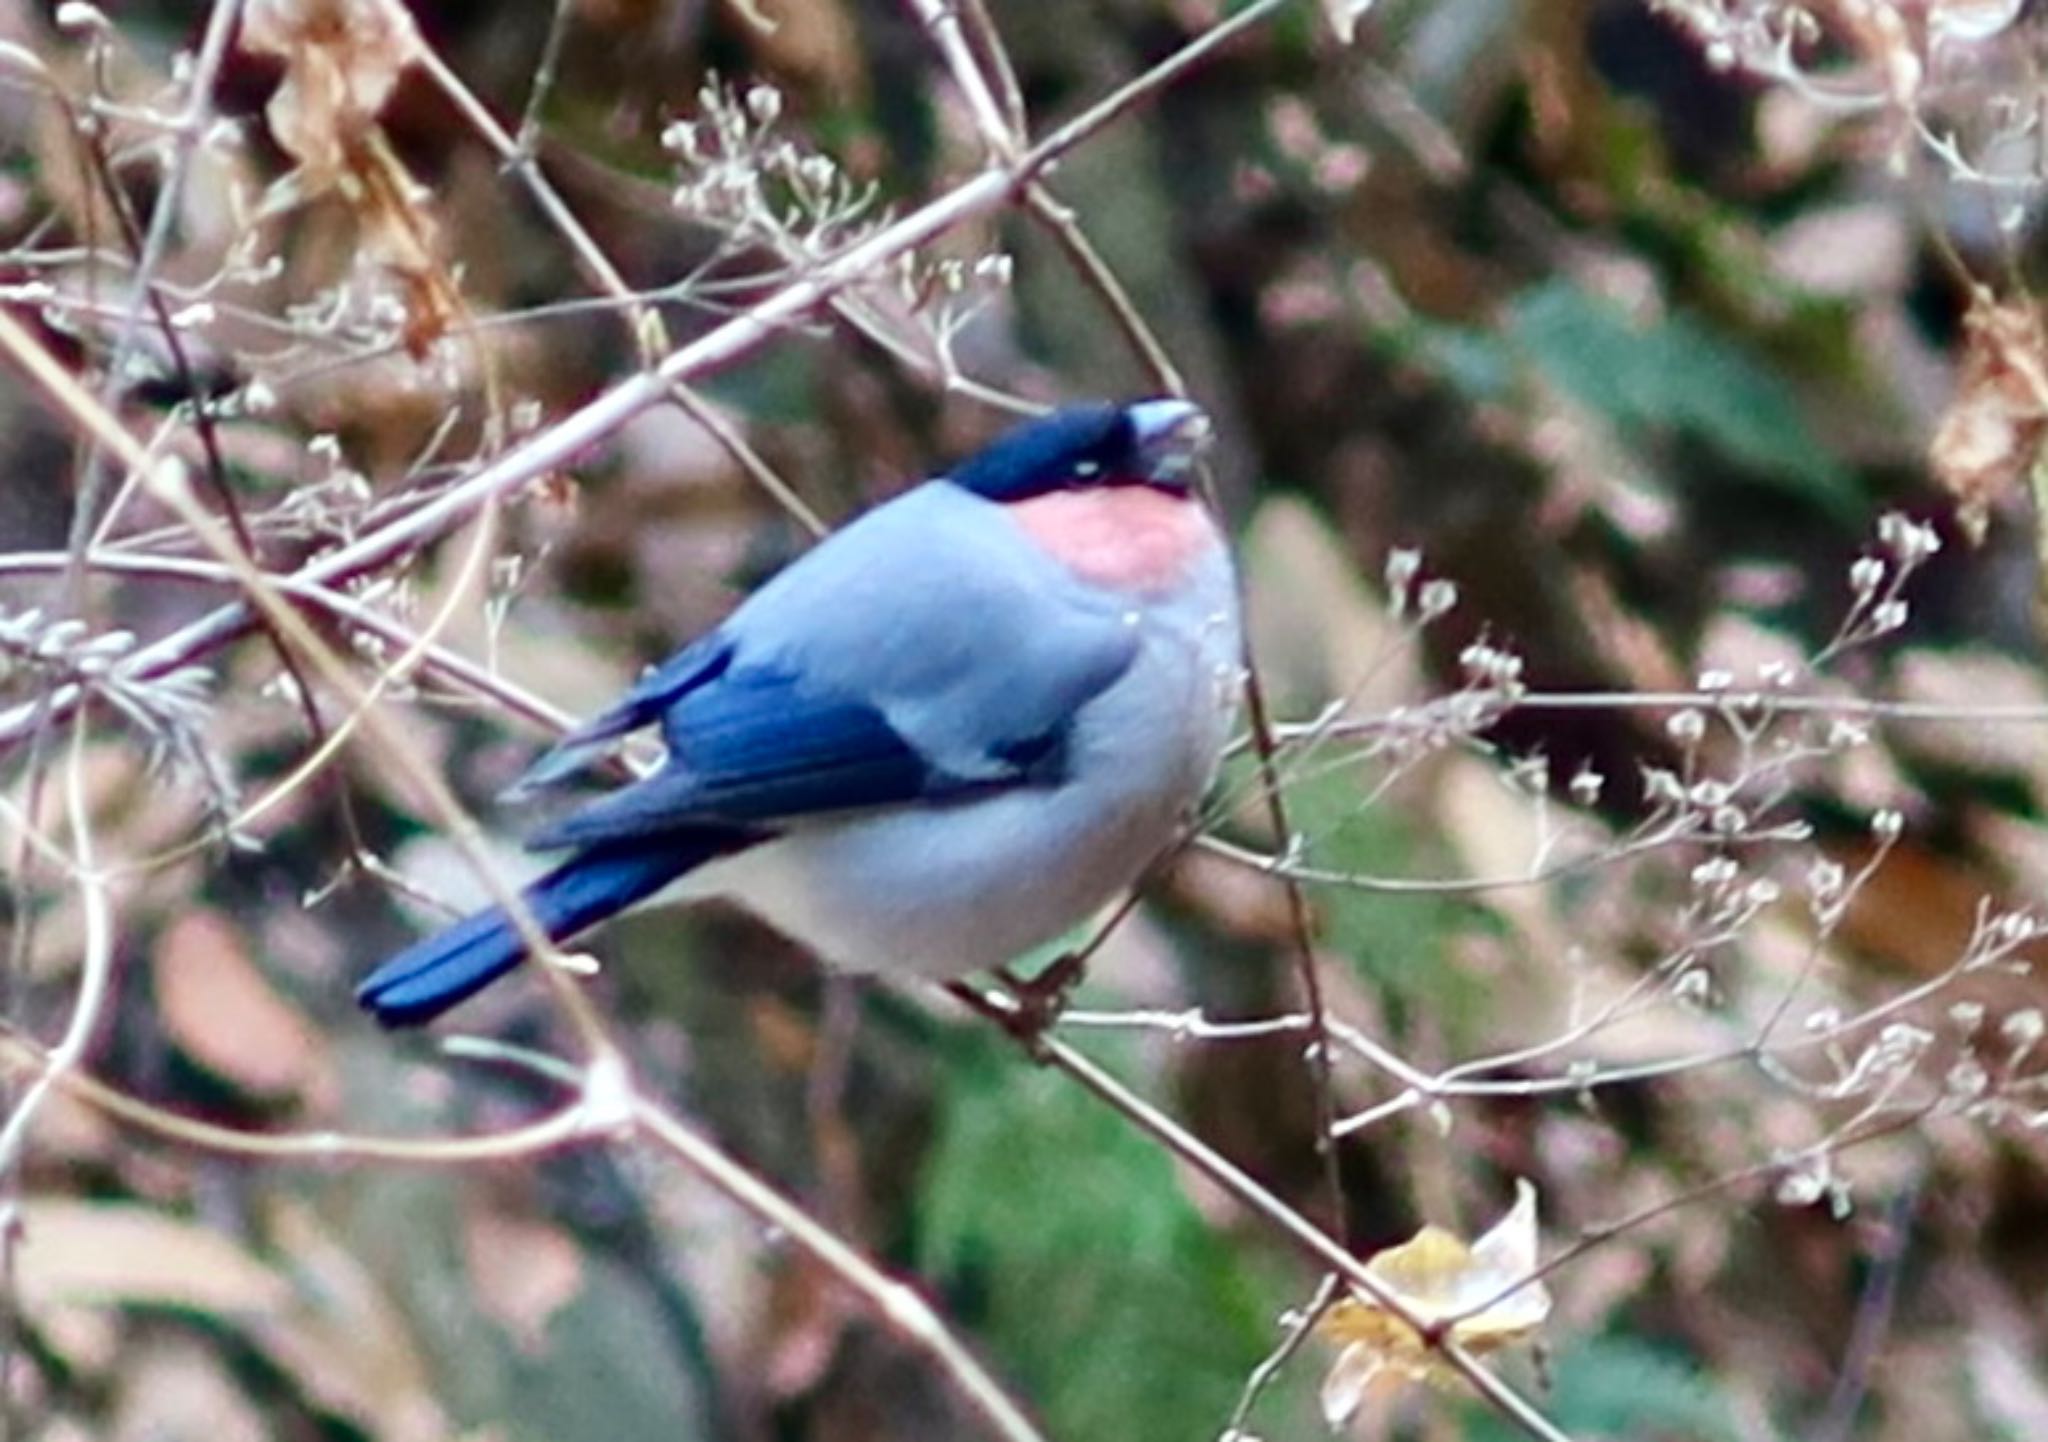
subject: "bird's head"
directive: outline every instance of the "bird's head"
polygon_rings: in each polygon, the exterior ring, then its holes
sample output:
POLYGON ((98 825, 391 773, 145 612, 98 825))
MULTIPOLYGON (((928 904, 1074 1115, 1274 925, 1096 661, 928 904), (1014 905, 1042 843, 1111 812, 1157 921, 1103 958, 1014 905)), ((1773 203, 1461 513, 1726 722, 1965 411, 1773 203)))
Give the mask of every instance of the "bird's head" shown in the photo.
POLYGON ((950 473, 951 482, 1001 505, 1031 539, 1082 580, 1121 593, 1150 597, 1169 596, 1201 574, 1200 565, 1221 546, 1220 534, 1190 487, 1194 462, 1209 438, 1209 423, 1201 408, 1179 399, 1150 399, 1127 404, 1071 407, 1015 428, 950 473))
POLYGON ((956 466, 947 477, 956 485, 996 502, 1015 503, 1056 492, 1121 487, 1142 487, 1186 494, 1194 463, 1209 438, 1209 422, 1201 408, 1181 399, 1159 398, 1119 405, 1101 404, 1069 407, 1011 429, 977 454, 956 466))

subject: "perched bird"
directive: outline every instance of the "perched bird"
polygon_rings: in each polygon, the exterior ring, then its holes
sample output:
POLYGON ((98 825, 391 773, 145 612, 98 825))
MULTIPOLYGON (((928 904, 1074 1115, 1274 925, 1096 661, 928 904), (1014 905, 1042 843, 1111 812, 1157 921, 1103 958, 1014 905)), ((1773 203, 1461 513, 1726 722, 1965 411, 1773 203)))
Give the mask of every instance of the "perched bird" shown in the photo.
MULTIPOLYGON (((1126 887, 1170 844, 1211 781, 1238 705, 1241 630, 1231 559, 1212 517, 1188 487, 1208 420, 1189 402, 1161 399, 1070 408, 1016 427, 951 471, 867 512, 780 572, 715 629, 648 673, 615 705, 570 734, 512 789, 525 793, 566 780, 627 732, 658 725, 668 756, 661 768, 538 829, 528 846, 569 854, 522 893, 539 928, 561 941, 681 881, 681 897, 731 897, 841 969, 949 979, 1005 963, 1082 922, 1126 887)), ((490 907, 395 955, 360 984, 357 1000, 387 1026, 424 1023, 514 967, 528 951, 502 907, 490 907)))

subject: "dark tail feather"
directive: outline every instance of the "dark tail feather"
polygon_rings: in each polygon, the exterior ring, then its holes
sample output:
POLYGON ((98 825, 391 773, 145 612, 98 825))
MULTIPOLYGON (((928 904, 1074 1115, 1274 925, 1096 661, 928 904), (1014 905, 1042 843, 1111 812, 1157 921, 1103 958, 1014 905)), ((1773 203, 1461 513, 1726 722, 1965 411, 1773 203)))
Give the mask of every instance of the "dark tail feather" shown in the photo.
MULTIPOLYGON (((560 942, 647 897, 695 867, 746 844, 744 839, 723 832, 648 837, 629 847, 595 846, 577 853, 527 887, 522 894, 541 930, 560 942)), ((504 908, 493 905, 389 958, 358 986, 355 999, 383 1025, 393 1027, 421 1025, 477 992, 525 959, 528 950, 504 908)))

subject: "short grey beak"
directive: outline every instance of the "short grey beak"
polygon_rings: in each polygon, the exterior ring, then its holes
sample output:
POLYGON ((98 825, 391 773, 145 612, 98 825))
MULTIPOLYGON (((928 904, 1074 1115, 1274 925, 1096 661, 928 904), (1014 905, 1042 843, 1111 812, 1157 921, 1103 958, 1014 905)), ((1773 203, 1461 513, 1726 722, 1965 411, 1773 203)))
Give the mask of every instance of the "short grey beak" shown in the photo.
POLYGON ((1161 398, 1131 403, 1126 409, 1133 431, 1134 448, 1141 471, 1155 482, 1178 482, 1192 470, 1194 462, 1210 441, 1212 428, 1205 412, 1193 403, 1179 399, 1161 398))

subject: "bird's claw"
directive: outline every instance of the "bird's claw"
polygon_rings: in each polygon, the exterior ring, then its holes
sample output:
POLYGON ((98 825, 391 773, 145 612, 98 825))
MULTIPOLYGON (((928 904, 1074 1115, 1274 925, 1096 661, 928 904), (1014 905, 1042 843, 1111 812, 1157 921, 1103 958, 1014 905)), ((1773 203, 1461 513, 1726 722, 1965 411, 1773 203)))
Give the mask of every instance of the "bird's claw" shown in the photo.
POLYGON ((1038 1041, 1057 1021, 1066 1008, 1072 992, 1085 975, 1086 957, 1077 950, 1062 954, 1033 976, 1024 976, 1007 967, 997 968, 996 975, 1008 989, 1013 1005, 1003 1015, 1001 1023, 1017 1040, 1036 1051, 1038 1041))

